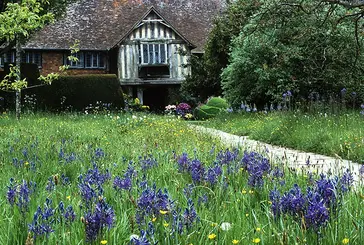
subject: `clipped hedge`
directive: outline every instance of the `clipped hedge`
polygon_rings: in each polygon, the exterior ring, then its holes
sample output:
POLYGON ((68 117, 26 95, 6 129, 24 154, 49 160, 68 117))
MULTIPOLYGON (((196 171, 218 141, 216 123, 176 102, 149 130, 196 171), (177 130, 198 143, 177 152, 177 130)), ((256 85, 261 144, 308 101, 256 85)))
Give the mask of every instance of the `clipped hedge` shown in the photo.
POLYGON ((226 100, 220 97, 212 97, 207 103, 206 105, 212 107, 216 107, 222 109, 227 109, 229 106, 226 100))
POLYGON ((201 105, 203 106, 197 107, 194 111, 194 117, 198 120, 203 120, 208 119, 214 117, 218 114, 220 113, 221 109, 219 108, 206 105, 201 105))
POLYGON ((55 111, 63 110, 67 108, 74 110, 82 110, 91 104, 95 106, 97 102, 111 104, 113 108, 124 108, 124 101, 121 86, 115 74, 103 74, 101 75, 86 75, 66 76, 62 76, 51 84, 27 89, 23 90, 23 97, 27 95, 30 96, 34 94, 37 100, 37 109, 55 111))

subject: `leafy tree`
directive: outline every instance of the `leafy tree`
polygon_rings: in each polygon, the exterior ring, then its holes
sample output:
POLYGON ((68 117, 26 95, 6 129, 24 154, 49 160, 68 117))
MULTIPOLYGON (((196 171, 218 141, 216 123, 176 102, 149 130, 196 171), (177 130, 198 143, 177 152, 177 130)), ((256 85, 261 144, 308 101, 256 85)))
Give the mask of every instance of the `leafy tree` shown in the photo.
MULTIPOLYGON (((25 79, 20 79, 21 46, 33 32, 40 29, 46 24, 54 20, 54 14, 49 12, 45 11, 44 6, 46 6, 48 2, 47 0, 24 0, 20 1, 10 1, 6 4, 6 8, 0 13, 0 43, 6 43, 10 48, 15 42, 16 46, 16 65, 10 69, 10 73, 6 75, 4 80, 0 82, 0 89, 7 90, 14 90, 16 93, 16 116, 19 120, 21 109, 21 90, 27 86, 27 83, 25 79)), ((59 75, 53 73, 46 76, 47 77, 41 76, 39 79, 48 84, 59 75)), ((61 70, 63 70, 67 67, 62 67, 61 70)))
POLYGON ((223 69, 227 66, 229 59, 229 52, 232 39, 239 34, 243 27, 248 22, 249 18, 255 14, 262 4, 260 0, 253 0, 249 1, 243 0, 236 0, 229 3, 225 12, 219 17, 214 20, 213 28, 210 34, 205 48, 205 52, 203 56, 196 56, 192 57, 191 62, 192 72, 191 76, 186 78, 186 80, 182 85, 182 91, 204 100, 208 97, 214 95, 221 95, 222 92, 220 75, 223 69))
POLYGON ((283 93, 288 90, 294 91, 294 94, 305 98, 314 91, 329 97, 331 93, 337 93, 343 87, 358 87, 358 82, 364 79, 364 71, 362 65, 364 57, 359 48, 364 44, 362 35, 353 35, 362 20, 351 16, 350 11, 344 7, 324 2, 318 3, 314 0, 291 0, 286 2, 276 1, 265 1, 256 15, 252 16, 238 37, 233 40, 230 63, 222 73, 222 80, 224 95, 229 102, 238 106, 243 100, 262 104, 269 101, 281 101, 283 93))

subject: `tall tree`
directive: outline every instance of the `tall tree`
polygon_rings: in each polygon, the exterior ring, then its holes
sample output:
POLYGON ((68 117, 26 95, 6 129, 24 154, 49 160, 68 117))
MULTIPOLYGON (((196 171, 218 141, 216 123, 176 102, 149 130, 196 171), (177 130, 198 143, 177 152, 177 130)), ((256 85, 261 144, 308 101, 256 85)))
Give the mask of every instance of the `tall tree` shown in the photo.
MULTIPOLYGON (((19 120, 21 109, 21 90, 28 85, 25 79, 21 80, 20 75, 21 46, 33 32, 40 29, 46 24, 54 20, 54 14, 45 10, 44 6, 46 6, 48 2, 47 0, 21 0, 17 1, 8 1, 4 10, 0 14, 0 45, 2 44, 8 47, 16 46, 16 63, 14 67, 11 67, 10 72, 0 84, 0 88, 8 90, 14 90, 16 93, 16 116, 19 120)), ((58 74, 50 74, 46 77, 40 77, 46 82, 50 82, 58 74)))
POLYGON ((282 94, 288 90, 294 91, 296 97, 306 98, 313 92, 328 97, 333 94, 338 94, 341 88, 356 88, 356 93, 363 89, 361 82, 364 78, 364 70, 362 66, 364 55, 357 50, 364 45, 364 39, 362 35, 354 35, 357 26, 363 24, 361 18, 353 17, 348 9, 332 3, 322 2, 318 5, 315 0, 267 1, 264 4, 258 13, 251 18, 241 31, 240 35, 234 39, 229 64, 222 74, 224 95, 231 103, 237 105, 246 100, 252 103, 263 103, 273 101, 282 101, 282 94))

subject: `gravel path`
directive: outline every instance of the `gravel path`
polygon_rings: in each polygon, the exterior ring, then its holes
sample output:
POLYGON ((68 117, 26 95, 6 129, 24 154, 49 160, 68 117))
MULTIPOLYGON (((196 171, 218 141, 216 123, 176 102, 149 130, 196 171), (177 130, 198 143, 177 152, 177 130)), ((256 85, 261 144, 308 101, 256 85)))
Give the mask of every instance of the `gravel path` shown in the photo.
MULTIPOLYGON (((348 160, 342 159, 338 156, 335 158, 308 152, 305 152, 268 144, 253 140, 251 140, 246 136, 240 136, 234 135, 218 130, 195 125, 190 125, 197 130, 196 131, 216 137, 220 138, 223 143, 230 146, 237 147, 252 151, 266 152, 269 156, 271 161, 284 165, 297 171, 302 171, 307 172, 304 170, 316 171, 319 173, 328 173, 339 174, 348 169, 353 173, 354 180, 356 184, 363 184, 364 179, 359 170, 363 165, 348 160)), ((364 170, 363 166, 362 170, 364 170)))

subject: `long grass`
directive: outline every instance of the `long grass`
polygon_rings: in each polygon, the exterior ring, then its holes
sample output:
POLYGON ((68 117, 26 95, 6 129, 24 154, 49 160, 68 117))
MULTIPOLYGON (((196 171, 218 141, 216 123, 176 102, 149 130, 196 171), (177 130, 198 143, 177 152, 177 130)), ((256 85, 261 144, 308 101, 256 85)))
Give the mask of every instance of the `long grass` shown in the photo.
POLYGON ((349 112, 346 114, 337 115, 320 113, 314 114, 307 114, 296 112, 276 112, 267 114, 261 113, 245 113, 223 114, 211 120, 202 123, 202 125, 218 129, 238 135, 248 136, 252 139, 259 140, 264 142, 296 149, 311 152, 318 153, 335 157, 339 156, 344 159, 348 159, 360 163, 364 162, 364 117, 357 112, 349 112))
POLYGON ((274 216, 269 194, 275 187, 282 193, 292 188, 297 183, 305 194, 306 187, 314 184, 318 176, 311 176, 303 170, 299 172, 283 168, 279 162, 270 162, 271 169, 278 165, 285 175, 275 178, 270 171, 264 174, 262 186, 252 186, 248 184, 249 172, 241 166, 244 149, 227 151, 219 141, 192 131, 185 122, 168 117, 159 117, 145 114, 131 115, 122 114, 102 115, 85 115, 69 114, 57 116, 44 114, 45 115, 25 116, 20 122, 6 115, 0 116, 0 186, 2 198, 0 200, 0 244, 42 244, 101 244, 131 244, 130 235, 142 235, 141 231, 148 231, 147 238, 150 244, 233 244, 233 240, 237 244, 341 244, 347 237, 351 244, 364 244, 364 218, 362 188, 344 194, 339 204, 332 213, 328 222, 318 230, 306 227, 302 214, 274 216), (115 216, 112 226, 101 229, 94 240, 86 241, 86 229, 89 224, 85 220, 88 210, 95 210, 95 203, 106 203, 113 209, 115 216), (22 180, 36 182, 36 187, 30 195, 28 208, 24 212, 15 204, 9 203, 7 195, 10 177, 19 184, 22 180), (168 196, 168 206, 155 213, 146 215, 143 222, 139 224, 137 215, 140 210, 141 195, 152 188, 168 196), (188 170, 180 168, 178 161, 184 152, 188 156, 189 162, 200 163, 205 170, 227 161, 222 165, 222 173, 216 179, 217 183, 211 184, 205 178, 197 182, 188 170), (54 211, 53 219, 49 222, 53 231, 43 235, 37 235, 29 231, 29 226, 32 222, 38 207, 49 207, 54 211), (80 186, 87 173, 92 173, 96 179, 95 167, 99 175, 110 173, 101 186, 102 193, 94 186, 97 196, 86 206, 80 186), (133 167, 136 174, 132 179, 132 186, 130 190, 117 190, 113 185, 116 176, 123 177, 129 167, 133 167), (183 232, 176 232, 176 217, 183 218, 187 209, 192 210, 192 205, 198 216, 188 226, 182 222, 183 232), (61 201, 65 207, 72 205, 76 215, 74 222, 65 222, 59 212, 58 206, 61 201), (63 183, 64 177, 69 178, 69 183, 63 183), (45 205, 47 199, 52 200, 51 204, 45 205))

